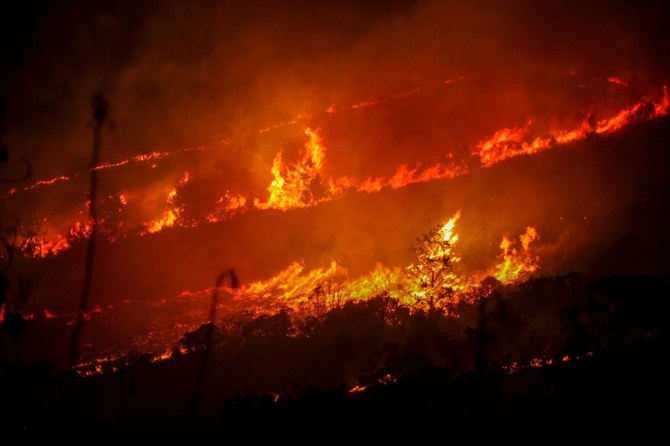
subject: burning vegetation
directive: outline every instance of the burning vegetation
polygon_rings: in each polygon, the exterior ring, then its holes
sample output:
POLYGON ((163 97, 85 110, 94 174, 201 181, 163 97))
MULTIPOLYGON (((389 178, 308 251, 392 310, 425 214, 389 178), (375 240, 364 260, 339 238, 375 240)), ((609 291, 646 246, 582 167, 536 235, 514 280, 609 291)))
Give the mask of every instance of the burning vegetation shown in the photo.
MULTIPOLYGON (((370 177, 360 180, 347 176, 325 180, 322 175, 327 149, 319 130, 307 128, 303 131, 307 138, 297 162, 285 161, 282 150, 276 153, 271 169, 273 179, 267 190, 270 196, 265 200, 228 191, 216 200, 208 214, 202 220, 186 219, 181 214, 184 210, 177 205, 178 192, 189 180, 190 172, 184 172, 167 194, 166 208, 158 218, 132 226, 130 222, 120 227, 107 227, 104 232, 111 241, 126 236, 129 228, 132 235, 153 234, 174 226, 189 227, 224 221, 241 212, 272 209, 287 210, 312 206, 341 197, 352 192, 378 192, 385 188, 399 189, 412 184, 459 177, 468 173, 466 160, 439 163, 423 168, 419 162, 412 168, 406 163, 398 165, 394 174, 388 177, 370 177)), ((507 159, 523 155, 530 155, 558 146, 572 143, 593 136, 613 133, 631 124, 667 116, 670 103, 667 87, 663 87, 662 96, 656 100, 646 98, 621 110, 613 116, 595 121, 591 114, 573 129, 551 129, 543 136, 532 137, 533 120, 519 128, 504 128, 477 143, 472 154, 485 169, 507 159)), ((18 241, 21 251, 30 256, 43 257, 60 253, 77 241, 87 237, 86 223, 78 221, 66 225, 66 234, 54 232, 49 228, 47 218, 43 217, 41 223, 33 229, 23 228, 18 241)), ((104 170, 125 167, 132 163, 146 164, 154 169, 159 159, 196 150, 207 150, 201 147, 194 149, 184 149, 172 152, 142 154, 128 159, 99 165, 95 170, 104 170)), ((40 186, 47 186, 70 180, 70 176, 62 175, 49 180, 40 180, 22 188, 23 192, 31 191, 40 186)), ((127 201, 123 193, 118 193, 118 199, 124 207, 112 211, 122 213, 127 201)), ((20 191, 14 187, 7 192, 5 199, 20 191)), ((379 105, 382 101, 367 106, 379 105)), ((447 158, 454 158, 450 152, 447 158)), ((106 224, 103 216, 101 223, 106 224)))
POLYGON ((667 265, 670 120, 667 10, 655 5, 593 5, 522 2, 518 5, 420 0, 380 2, 168 2, 97 4, 68 0, 61 6, 28 5, 2 26, 0 83, 0 401, 0 428, 26 442, 46 432, 67 437, 84 432, 127 440, 194 443, 224 440, 265 427, 275 434, 341 429, 342 433, 365 431, 391 436, 420 432, 448 441, 563 432, 619 437, 613 425, 637 434, 662 432, 663 419, 651 409, 664 402, 669 294, 667 265))

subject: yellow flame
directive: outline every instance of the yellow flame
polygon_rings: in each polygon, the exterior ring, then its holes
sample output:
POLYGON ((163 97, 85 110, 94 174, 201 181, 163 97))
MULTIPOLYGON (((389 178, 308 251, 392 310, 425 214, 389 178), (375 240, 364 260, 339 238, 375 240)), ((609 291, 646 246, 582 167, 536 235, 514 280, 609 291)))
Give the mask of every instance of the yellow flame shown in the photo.
POLYGON ((279 209, 284 210, 308 206, 320 201, 319 197, 315 197, 311 192, 313 182, 320 183, 320 172, 324 162, 326 150, 318 134, 318 130, 307 128, 304 133, 309 137, 304 146, 304 152, 301 160, 294 164, 284 162, 282 152, 278 152, 274 159, 272 169, 273 180, 267 189, 270 195, 266 202, 262 202, 258 199, 253 200, 256 208, 263 209, 279 209))
POLYGON ((504 236, 500 246, 501 251, 500 258, 500 262, 496 265, 492 275, 501 282, 505 284, 519 281, 527 278, 539 268, 539 258, 531 253, 530 248, 531 243, 540 238, 537 231, 534 227, 529 226, 519 238, 521 249, 517 249, 514 242, 504 236))
POLYGON ((539 238, 536 228, 528 227, 516 242, 504 236, 500 245, 499 261, 488 270, 477 272, 467 272, 458 267, 460 260, 455 247, 459 237, 456 231, 456 225, 461 215, 459 211, 429 237, 423 239, 425 249, 415 263, 404 268, 388 267, 378 263, 373 270, 366 274, 351 279, 346 268, 334 261, 326 268, 315 268, 307 271, 303 261, 292 262, 288 267, 270 278, 244 285, 233 292, 237 305, 256 312, 276 311, 281 308, 290 308, 296 311, 319 307, 323 311, 346 302, 365 300, 384 293, 416 309, 421 308, 420 301, 431 298, 431 294, 449 290, 447 304, 471 299, 472 293, 479 289, 480 281, 488 276, 493 276, 506 285, 526 278, 539 268, 539 259, 532 252, 532 243, 539 238), (439 280, 433 280, 437 286, 434 290, 425 285, 431 282, 430 274, 440 274, 439 280), (440 262, 444 259, 449 259, 449 265, 440 262))

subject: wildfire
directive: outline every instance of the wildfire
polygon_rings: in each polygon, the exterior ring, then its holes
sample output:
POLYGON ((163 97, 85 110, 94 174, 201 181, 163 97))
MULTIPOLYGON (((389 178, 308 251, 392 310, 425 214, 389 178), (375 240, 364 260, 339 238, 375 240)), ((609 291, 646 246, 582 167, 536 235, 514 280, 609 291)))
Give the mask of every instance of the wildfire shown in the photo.
MULTIPOLYGON (((290 308, 299 318, 309 315, 321 315, 346 303, 366 300, 382 294, 397 300, 414 311, 430 309, 449 313, 451 305, 464 301, 471 301, 475 295, 485 298, 491 293, 483 293, 481 283, 486 277, 494 276, 504 284, 517 283, 539 269, 539 259, 532 252, 532 243, 538 239, 537 231, 529 226, 516 242, 504 236, 498 263, 484 271, 466 271, 461 265, 461 256, 458 252, 459 235, 456 228, 461 215, 460 210, 444 223, 437 226, 419 241, 424 250, 418 250, 416 261, 405 267, 388 267, 379 263, 367 274, 351 277, 346 267, 333 259, 327 267, 307 269, 303 261, 292 262, 287 268, 266 279, 245 284, 237 288, 225 290, 229 297, 219 304, 223 313, 230 315, 240 311, 255 315, 271 313, 290 308), (433 284, 428 279, 432 274, 433 284)), ((135 348, 153 350, 152 362, 162 361, 171 358, 174 353, 173 344, 185 330, 195 330, 202 319, 194 309, 180 313, 180 321, 174 324, 175 332, 163 333, 160 337, 154 332, 133 341, 135 348)), ((174 299, 189 308, 203 307, 203 303, 208 301, 213 291, 212 287, 196 291, 186 290, 173 299, 162 299, 151 304, 159 307, 174 299)), ((118 365, 121 358, 117 353, 80 364, 76 369, 85 376, 101 373, 118 365)), ((75 314, 55 315, 45 310, 45 318, 61 317, 68 321, 74 321, 75 314)), ((103 309, 97 306, 85 315, 87 320, 95 313, 101 313, 115 308, 111 305, 103 309)), ((394 380, 389 375, 383 381, 394 380)))
MULTIPOLYGON (((259 313, 277 311, 282 308, 289 308, 297 312, 311 311, 319 314, 348 301, 360 301, 384 293, 416 309, 446 307, 461 300, 469 299, 470 295, 484 278, 492 276, 504 284, 515 283, 525 279, 539 268, 539 258, 532 253, 531 244, 539 238, 537 230, 529 226, 519 238, 519 249, 514 242, 504 236, 500 246, 499 263, 484 271, 465 271, 460 266, 461 258, 456 248, 459 237, 456 231, 456 225, 461 215, 459 211, 444 224, 438 226, 419 240, 419 246, 415 248, 416 262, 404 267, 388 267, 378 263, 374 269, 368 273, 357 277, 350 277, 347 268, 333 260, 328 267, 306 270, 304 261, 295 261, 286 268, 268 279, 250 283, 229 291, 233 296, 233 302, 229 307, 259 313)), ((212 289, 183 292, 181 296, 208 296, 212 289)))
MULTIPOLYGON (((269 195, 265 201, 229 191, 219 198, 203 220, 210 223, 225 221, 237 214, 254 209, 274 209, 287 210, 311 206, 341 197, 353 192, 373 193, 386 188, 398 189, 412 184, 457 177, 468 173, 467 160, 454 161, 451 154, 446 155, 447 160, 425 167, 417 164, 400 163, 392 174, 359 179, 346 176, 327 179, 321 178, 327 150, 318 129, 308 127, 304 130, 307 140, 297 162, 287 162, 280 150, 275 157, 271 169, 273 179, 267 189, 269 195)), ((670 104, 668 89, 664 87, 662 98, 658 100, 645 98, 608 118, 597 120, 590 114, 574 128, 552 130, 535 137, 534 121, 530 120, 523 126, 502 128, 489 137, 479 141, 472 153, 483 167, 489 167, 512 157, 534 154, 562 144, 574 142, 595 135, 607 135, 635 122, 645 121, 667 115, 670 104)), ((76 222, 63 233, 54 234, 44 230, 21 238, 22 255, 41 257, 57 254, 70 248, 74 241, 88 237, 84 223, 76 222)), ((169 192, 166 201, 168 209, 142 225, 146 228, 139 235, 154 234, 166 228, 184 224, 182 206, 179 202, 179 189, 189 181, 188 171, 169 192)), ((154 163, 158 160, 178 153, 206 149, 198 147, 166 152, 150 152, 119 161, 100 164, 95 170, 111 169, 131 164, 154 163)), ((419 88, 378 100, 372 100, 346 107, 332 107, 327 111, 332 112, 369 106, 415 94, 419 88)), ((20 190, 28 190, 70 180, 73 176, 62 175, 48 180, 40 180, 21 189, 14 187, 5 192, 5 198, 20 190)), ((104 217, 98 222, 103 233, 111 242, 128 234, 120 227, 104 228, 104 217)), ((293 120, 259 130, 263 132, 275 127, 312 120, 311 114, 300 114, 293 120)), ((624 81, 610 76, 609 82, 622 85, 624 81)), ((127 202, 126 195, 120 194, 118 200, 124 206, 127 202)), ((442 82, 446 85, 467 78, 461 77, 442 82)), ((123 229, 142 227, 139 221, 136 225, 124 225, 123 229)), ((203 222, 195 221, 188 224, 195 226, 203 222)))

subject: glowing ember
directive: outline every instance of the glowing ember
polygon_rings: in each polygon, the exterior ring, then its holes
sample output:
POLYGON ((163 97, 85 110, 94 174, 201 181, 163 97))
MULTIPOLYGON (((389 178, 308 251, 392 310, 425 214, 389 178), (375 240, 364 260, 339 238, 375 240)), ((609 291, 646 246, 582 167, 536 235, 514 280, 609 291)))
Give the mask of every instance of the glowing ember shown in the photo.
POLYGON ((607 81, 611 83, 625 87, 629 87, 629 84, 621 79, 617 77, 612 76, 607 78, 607 81))
POLYGON ((312 117, 308 114, 300 114, 293 119, 289 121, 282 122, 265 127, 258 130, 258 133, 266 133, 272 130, 291 125, 295 125, 312 117))

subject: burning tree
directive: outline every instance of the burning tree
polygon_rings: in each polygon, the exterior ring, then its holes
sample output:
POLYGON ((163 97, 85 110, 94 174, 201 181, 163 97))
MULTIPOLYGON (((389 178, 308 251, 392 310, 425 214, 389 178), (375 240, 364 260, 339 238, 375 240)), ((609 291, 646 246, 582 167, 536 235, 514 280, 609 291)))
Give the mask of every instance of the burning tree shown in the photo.
POLYGON ((438 225, 418 239, 412 250, 416 257, 416 261, 405 268, 406 291, 418 306, 431 311, 449 302, 463 285, 454 270, 454 264, 461 259, 453 253, 453 247, 459 237, 454 232, 455 225, 460 216, 460 211, 443 226, 438 225))

